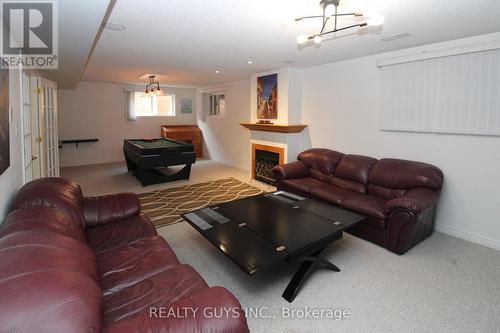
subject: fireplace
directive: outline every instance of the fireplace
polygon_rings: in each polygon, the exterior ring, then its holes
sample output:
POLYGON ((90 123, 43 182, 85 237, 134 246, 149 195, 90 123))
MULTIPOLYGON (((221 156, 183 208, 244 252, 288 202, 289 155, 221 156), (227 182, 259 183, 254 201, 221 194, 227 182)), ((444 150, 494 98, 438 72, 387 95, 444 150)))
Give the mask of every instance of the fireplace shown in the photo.
POLYGON ((284 163, 284 148, 272 146, 257 144, 252 144, 252 164, 251 168, 252 172, 252 178, 269 184, 271 185, 275 185, 275 183, 272 172, 272 168, 277 165, 284 163))

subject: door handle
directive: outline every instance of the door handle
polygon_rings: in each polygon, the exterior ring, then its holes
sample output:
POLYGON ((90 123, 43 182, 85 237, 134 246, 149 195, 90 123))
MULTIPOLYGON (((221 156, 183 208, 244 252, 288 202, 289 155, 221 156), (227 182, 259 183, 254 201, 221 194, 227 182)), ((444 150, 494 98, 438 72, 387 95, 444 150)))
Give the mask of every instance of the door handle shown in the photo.
POLYGON ((31 156, 31 161, 33 161, 37 159, 37 157, 35 156, 31 156))

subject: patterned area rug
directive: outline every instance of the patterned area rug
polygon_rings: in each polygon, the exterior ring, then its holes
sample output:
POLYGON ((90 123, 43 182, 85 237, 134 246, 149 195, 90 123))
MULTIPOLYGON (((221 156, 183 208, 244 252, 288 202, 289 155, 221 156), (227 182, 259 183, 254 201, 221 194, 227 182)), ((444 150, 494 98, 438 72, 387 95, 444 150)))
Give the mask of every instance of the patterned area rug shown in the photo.
POLYGON ((218 180, 156 191, 148 193, 139 194, 143 214, 149 218, 157 228, 169 225, 183 221, 179 214, 206 207, 206 206, 243 198, 263 193, 264 191, 249 184, 245 183, 233 178, 227 178, 218 180))

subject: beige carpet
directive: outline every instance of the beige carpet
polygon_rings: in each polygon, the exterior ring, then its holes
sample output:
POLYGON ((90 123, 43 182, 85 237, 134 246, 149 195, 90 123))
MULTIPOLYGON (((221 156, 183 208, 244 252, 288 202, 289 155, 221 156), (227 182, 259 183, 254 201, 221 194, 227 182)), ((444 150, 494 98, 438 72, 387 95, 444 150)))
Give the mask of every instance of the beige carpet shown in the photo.
POLYGON ((180 214, 205 207, 209 205, 235 200, 263 193, 263 190, 233 178, 227 178, 218 180, 172 188, 160 190, 148 193, 139 194, 142 208, 142 213, 148 217, 157 228, 173 224, 182 221, 180 214))

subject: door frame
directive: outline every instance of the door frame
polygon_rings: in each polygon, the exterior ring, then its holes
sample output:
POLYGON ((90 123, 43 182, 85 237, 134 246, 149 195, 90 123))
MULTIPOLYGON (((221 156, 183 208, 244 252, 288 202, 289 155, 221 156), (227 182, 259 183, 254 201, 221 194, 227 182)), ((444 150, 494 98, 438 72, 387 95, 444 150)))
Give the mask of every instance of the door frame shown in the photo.
POLYGON ((34 179, 34 170, 33 166, 34 162, 37 158, 33 154, 34 130, 39 125, 32 120, 33 111, 32 113, 33 108, 31 103, 32 99, 31 79, 26 71, 22 70, 20 74, 20 95, 21 99, 20 103, 21 109, 21 130, 22 152, 23 183, 26 183, 34 179))
POLYGON ((37 86, 36 93, 37 97, 39 133, 38 139, 40 168, 42 178, 43 177, 59 177, 60 173, 59 168, 59 150, 58 127, 57 89, 57 84, 54 82, 38 76, 36 79, 37 86), (45 107, 46 109, 45 100, 47 93, 44 89, 47 87, 53 88, 52 105, 53 109, 52 120, 53 129, 52 138, 54 146, 54 173, 50 175, 47 172, 46 167, 47 163, 46 161, 47 157, 45 153, 45 145, 50 138, 46 137, 44 130, 44 121, 46 121, 45 107))

